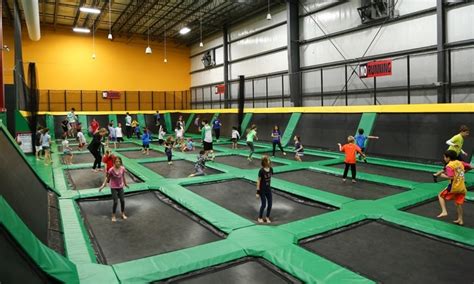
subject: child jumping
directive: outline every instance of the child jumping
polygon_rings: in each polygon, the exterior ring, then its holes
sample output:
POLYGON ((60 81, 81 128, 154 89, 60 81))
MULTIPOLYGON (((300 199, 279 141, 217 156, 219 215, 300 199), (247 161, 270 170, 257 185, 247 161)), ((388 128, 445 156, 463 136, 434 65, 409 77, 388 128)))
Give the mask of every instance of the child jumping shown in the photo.
POLYGON ((72 160, 73 156, 72 149, 69 145, 68 137, 66 132, 64 135, 63 133, 62 149, 63 147, 63 161, 65 165, 72 165, 72 160))
POLYGON ((304 148, 302 144, 301 145, 301 140, 300 136, 296 136, 295 134, 294 138, 295 156, 295 160, 302 162, 302 158, 304 155, 304 148))
POLYGON ((42 149, 41 144, 42 146, 43 127, 42 126, 38 126, 35 138, 35 152, 36 160, 40 160, 42 157, 41 158, 42 149))
POLYGON ((279 130, 279 126, 275 125, 272 132, 271 137, 272 135, 272 143, 273 147, 272 156, 275 156, 275 152, 277 144, 279 147, 279 148, 283 154, 284 155, 286 156, 286 152, 284 151, 282 146, 281 143, 281 131, 279 130))
POLYGON ((114 146, 114 149, 116 149, 116 144, 117 138, 116 133, 116 129, 113 125, 113 121, 111 121, 110 123, 109 121, 108 130, 109 134, 107 144, 109 145, 111 142, 114 146))
POLYGON ((168 163, 170 166, 172 163, 172 153, 174 142, 172 136, 169 136, 164 143, 165 151, 165 153, 167 157, 168 163))
POLYGON ((249 155, 247 159, 250 161, 252 161, 252 156, 254 153, 254 140, 258 140, 257 131, 257 126, 254 124, 253 124, 250 129, 248 133, 247 132, 247 137, 246 142, 250 150, 250 151, 249 155))
POLYGON ((458 153, 452 150, 447 150, 444 154, 444 160, 447 164, 444 172, 439 176, 450 180, 450 184, 438 195, 438 199, 440 204, 441 209, 441 213, 436 217, 441 218, 447 216, 448 214, 446 207, 446 200, 454 200, 456 205, 457 217, 453 222, 461 226, 464 225, 463 218, 463 210, 462 206, 465 200, 465 196, 467 191, 465 183, 464 173, 472 169, 470 165, 462 161, 457 160, 458 153))
POLYGON ((347 144, 343 145, 340 144, 342 143, 338 143, 339 148, 339 152, 340 151, 345 153, 345 157, 344 164, 345 162, 345 167, 343 175, 343 180, 345 183, 348 172, 350 166, 351 169, 352 181, 354 184, 356 181, 356 153, 358 153, 365 159, 366 157, 364 153, 362 152, 360 147, 354 144, 355 140, 353 136, 348 136, 347 140, 347 144))
POLYGON ((77 139, 79 144, 78 147, 79 151, 82 151, 84 148, 86 144, 86 139, 82 131, 82 128, 78 128, 77 131, 77 139))
POLYGON ((116 128, 115 126, 115 133, 117 142, 120 143, 124 141, 123 136, 122 124, 119 122, 117 126, 116 128))
MULTIPOLYGON (((370 136, 364 135, 364 129, 360 128, 358 130, 358 134, 354 137, 356 142, 356 144, 361 150, 365 155, 366 151, 366 147, 365 146, 368 139, 379 139, 379 137, 377 136, 370 136)), ((363 155, 359 155, 359 160, 362 160, 362 156, 363 155)), ((367 163, 367 161, 365 157, 363 160, 367 163)))
POLYGON ((453 136, 452 138, 446 141, 446 144, 450 146, 449 147, 448 150, 452 150, 452 151, 456 152, 457 156, 456 159, 460 160, 464 160, 463 156, 467 156, 467 153, 462 149, 464 141, 464 139, 468 137, 469 135, 469 128, 465 125, 461 125, 460 129, 458 134, 453 136))
POLYGON ((203 120, 202 123, 203 127, 201 129, 201 137, 204 151, 205 151, 207 155, 213 158, 214 157, 213 152, 213 142, 212 129, 207 120, 203 120))
POLYGON ((164 140, 166 133, 163 128, 161 124, 159 127, 158 136, 158 141, 159 145, 163 145, 164 141, 164 140))
POLYGON ((272 208, 272 201, 271 182, 271 178, 273 174, 273 169, 271 166, 271 162, 268 156, 262 156, 261 166, 263 167, 259 170, 257 182, 257 190, 256 197, 261 199, 261 204, 259 212, 258 223, 264 223, 263 214, 266 207, 267 209, 265 221, 268 223, 271 223, 270 217, 270 213, 272 208))
POLYGON ((116 158, 116 156, 111 153, 113 152, 109 149, 106 149, 104 154, 102 158, 102 161, 106 166, 105 174, 107 175, 108 171, 114 166, 114 162, 116 158))
POLYGON ((149 155, 149 149, 150 145, 151 137, 150 131, 145 127, 142 137, 142 145, 143 149, 142 150, 142 154, 149 155))
POLYGON ((231 137, 232 145, 232 149, 238 149, 238 144, 237 142, 240 138, 240 134, 237 128, 238 127, 233 126, 232 129, 231 137))
POLYGON ((205 171, 204 173, 206 167, 205 165, 206 161, 213 161, 213 159, 209 158, 204 150, 201 150, 197 158, 197 161, 194 166, 195 172, 188 177, 201 176, 205 175, 205 171))
POLYGON ((114 165, 111 169, 107 171, 106 177, 103 183, 99 189, 99 193, 106 185, 108 181, 110 186, 113 202, 112 219, 111 217, 112 222, 116 222, 116 211, 118 203, 118 199, 120 199, 121 209, 121 213, 122 219, 127 220, 125 212, 124 187, 129 187, 127 183, 125 178, 126 170, 123 166, 122 160, 119 156, 114 159, 114 165))

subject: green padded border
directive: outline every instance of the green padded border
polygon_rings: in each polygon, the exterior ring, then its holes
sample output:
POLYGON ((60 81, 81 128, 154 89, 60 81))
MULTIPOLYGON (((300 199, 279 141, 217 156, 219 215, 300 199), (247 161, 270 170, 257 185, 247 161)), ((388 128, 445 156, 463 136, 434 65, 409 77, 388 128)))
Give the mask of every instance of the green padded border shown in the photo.
POLYGON ((291 143, 293 136, 295 130, 302 115, 301 113, 292 113, 292 114, 289 120, 284 133, 281 140, 282 144, 283 148, 284 147, 288 146, 289 143, 291 143))
POLYGON ((191 125, 192 125, 194 120, 195 114, 193 113, 192 112, 189 116, 187 121, 185 125, 185 130, 184 132, 186 133, 191 125))
POLYGON ((174 128, 172 127, 171 114, 168 112, 163 115, 165 121, 166 131, 169 135, 170 134, 174 133, 174 128))

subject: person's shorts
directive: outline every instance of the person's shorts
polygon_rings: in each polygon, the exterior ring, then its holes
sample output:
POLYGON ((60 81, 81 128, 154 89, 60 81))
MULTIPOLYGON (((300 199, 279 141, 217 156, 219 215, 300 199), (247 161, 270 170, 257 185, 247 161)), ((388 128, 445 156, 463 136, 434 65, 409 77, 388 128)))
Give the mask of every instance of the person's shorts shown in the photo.
POLYGON ((117 140, 117 138, 115 137, 109 136, 109 141, 114 142, 118 141, 117 140))
POLYGON ((164 143, 164 139, 159 139, 158 141, 159 145, 162 145, 164 143))
POLYGON ((454 200, 457 205, 461 205, 464 203, 465 199, 465 193, 452 193, 446 189, 440 193, 440 195, 441 197, 446 200, 454 200))
POLYGON ((149 149, 150 145, 148 144, 143 143, 145 144, 142 145, 144 149, 149 149))
POLYGON ((50 146, 42 146, 42 150, 50 150, 50 146))
POLYGON ((43 147, 41 146, 36 146, 35 150, 36 148, 36 152, 39 152, 43 150, 43 147))
POLYGON ((296 152, 295 155, 301 157, 305 156, 304 155, 304 152, 296 152))
POLYGON ((214 150, 213 149, 213 144, 209 142, 203 141, 203 147, 204 151, 214 150))
POLYGON ((238 142, 237 141, 237 138, 233 138, 230 140, 234 143, 238 142))
POLYGON ((63 155, 68 156, 72 156, 72 152, 69 150, 65 150, 67 151, 63 151, 63 155))

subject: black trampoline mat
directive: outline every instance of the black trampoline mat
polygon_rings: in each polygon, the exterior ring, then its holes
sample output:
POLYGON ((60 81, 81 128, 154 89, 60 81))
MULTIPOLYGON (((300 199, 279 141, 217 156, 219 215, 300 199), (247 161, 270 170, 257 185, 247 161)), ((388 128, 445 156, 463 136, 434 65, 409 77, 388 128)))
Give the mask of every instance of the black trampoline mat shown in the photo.
MULTIPOLYGON (((203 197, 239 215, 256 222, 261 202, 256 197, 256 185, 248 181, 239 179, 228 181, 186 186, 186 188, 203 197)), ((315 202, 307 201, 302 202, 302 198, 298 198, 300 202, 297 202, 295 197, 289 195, 274 189, 272 191, 273 204, 271 212, 272 225, 278 225, 322 214, 330 211, 329 207, 325 207, 315 202)))
POLYGON ((298 184, 337 194, 356 199, 376 199, 403 192, 403 189, 396 187, 375 183, 358 180, 356 184, 351 182, 350 173, 346 182, 342 182, 342 171, 340 176, 336 176, 317 172, 309 170, 297 170, 299 171, 294 171, 275 174, 274 177, 298 184))
MULTIPOLYGON (((96 188, 101 186, 105 179, 105 173, 102 171, 97 173, 92 171, 90 167, 86 169, 76 169, 66 170, 66 174, 69 185, 72 189, 77 190, 96 188)), ((128 184, 140 183, 143 182, 129 172, 126 176, 126 180, 128 184)), ((101 170, 105 170, 104 166, 101 170)))
POLYGON ((258 259, 243 260, 236 261, 190 273, 191 274, 159 282, 162 283, 194 283, 198 284, 217 283, 238 284, 259 283, 265 284, 288 283, 303 283, 292 276, 282 272, 279 269, 269 262, 258 259))
MULTIPOLYGON (((133 143, 114 143, 116 144, 116 148, 121 148, 119 149, 126 148, 140 148, 141 146, 141 145, 133 143)), ((113 143, 109 143, 109 147, 113 149, 114 148, 114 144, 113 143)))
MULTIPOLYGON (((92 167, 92 165, 94 161, 94 157, 88 152, 83 152, 85 153, 77 154, 73 154, 72 163, 75 164, 86 164, 84 163, 91 164, 92 167)), ((61 155, 61 161, 64 165, 64 155, 61 155)))
MULTIPOLYGON (((189 161, 183 160, 177 160, 173 162, 170 166, 167 161, 150 163, 143 163, 142 165, 146 167, 164 177, 169 178, 182 178, 187 177, 191 174, 195 172, 194 167, 194 163, 189 161)), ((221 173, 221 172, 211 168, 206 167, 205 172, 206 175, 221 173)), ((205 164, 211 163, 210 161, 205 164)))
MULTIPOLYGON (((424 183, 433 182, 432 173, 423 171, 419 171, 413 170, 387 166, 371 164, 361 162, 357 164, 357 172, 359 172, 384 176, 424 183)), ((345 164, 338 164, 331 167, 341 168, 341 175, 342 175, 345 164)))
MULTIPOLYGON (((246 157, 238 155, 230 155, 228 156, 220 156, 215 158, 215 162, 225 164, 234 167, 242 169, 253 169, 260 168, 261 166, 261 160, 257 158, 253 157, 253 161, 249 161, 246 157)), ((275 162, 272 161, 272 167, 282 166, 283 164, 275 162)))
MULTIPOLYGON (((198 155, 199 153, 203 148, 200 146, 195 146, 193 151, 186 151, 181 153, 189 154, 193 154, 198 155)), ((213 152, 216 153, 218 153, 222 151, 215 150, 214 148, 213 152)), ((177 151, 179 150, 174 150, 177 151)), ((179 152, 181 152, 180 150, 179 152)))
MULTIPOLYGON (((214 146, 224 147, 225 148, 232 149, 232 143, 226 144, 218 144, 214 143, 214 146)), ((245 150, 250 151, 249 147, 246 145, 238 144, 238 149, 241 150, 245 150)), ((257 149, 265 148, 263 146, 257 145, 254 144, 254 148, 257 149)), ((242 140, 240 142, 244 141, 245 144, 245 142, 246 141, 242 140)), ((219 141, 223 141, 223 139, 222 139, 219 141)))
POLYGON ((379 222, 367 222, 345 230, 332 232, 321 238, 303 244, 304 247, 338 264, 363 275, 375 281, 382 283, 472 283, 474 278, 474 270, 471 265, 474 261, 474 251, 443 241, 431 238, 379 222))
MULTIPOLYGON (((94 243, 99 246, 106 264, 114 264, 195 246, 221 239, 218 235, 197 222, 197 217, 191 217, 176 205, 156 192, 146 192, 137 194, 126 195, 125 199, 126 213, 129 219, 125 220, 118 218, 116 223, 111 223, 112 199, 108 198, 78 201, 81 213, 84 217, 94 243)), ((120 205, 116 212, 120 212, 120 205)))
MULTIPOLYGON (((311 155, 306 154, 302 157, 301 158, 303 162, 313 162, 331 159, 326 157, 311 155)), ((275 151, 275 157, 282 158, 290 160, 294 160, 296 161, 294 152, 286 152, 286 156, 285 154, 284 156, 282 152, 278 150, 279 151, 275 151)), ((270 150, 269 152, 265 152, 259 153, 258 154, 271 156, 269 157, 272 158, 272 154, 273 154, 270 150)))
MULTIPOLYGON (((454 201, 446 201, 447 208, 448 212, 448 216, 443 218, 437 218, 437 216, 441 211, 439 203, 437 199, 432 201, 423 203, 414 207, 411 207, 406 210, 407 212, 426 217, 434 219, 443 221, 454 224, 452 221, 457 219, 457 215, 456 208, 454 201)), ((464 226, 467 227, 474 228, 474 202, 466 202, 462 206, 464 210, 463 213, 464 226)))
POLYGON ((135 159, 143 159, 155 157, 161 157, 166 155, 164 154, 153 150, 149 150, 149 155, 143 154, 142 150, 138 150, 136 151, 118 151, 117 153, 121 154, 126 157, 128 158, 135 159))

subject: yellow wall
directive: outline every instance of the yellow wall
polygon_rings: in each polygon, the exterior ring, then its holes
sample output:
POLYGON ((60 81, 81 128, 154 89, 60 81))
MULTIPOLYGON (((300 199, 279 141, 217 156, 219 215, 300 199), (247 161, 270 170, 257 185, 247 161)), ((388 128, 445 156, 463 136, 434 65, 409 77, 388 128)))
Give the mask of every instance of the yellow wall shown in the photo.
MULTIPOLYGON (((153 54, 149 55, 145 54, 146 41, 142 43, 130 43, 107 40, 107 34, 96 34, 96 59, 92 60, 92 36, 74 33, 70 30, 62 30, 54 31, 41 28, 41 40, 37 42, 30 41, 27 35, 27 30, 23 27, 23 62, 36 62, 37 66, 39 83, 38 88, 42 90, 98 90, 141 91, 169 91, 188 90, 190 86, 190 71, 189 48, 168 46, 167 55, 168 63, 163 63, 163 44, 159 43, 152 44, 153 54)), ((5 27, 4 34, 4 43, 10 47, 11 52, 4 52, 4 76, 6 84, 13 83, 13 58, 14 54, 13 33, 11 27, 5 27)))

